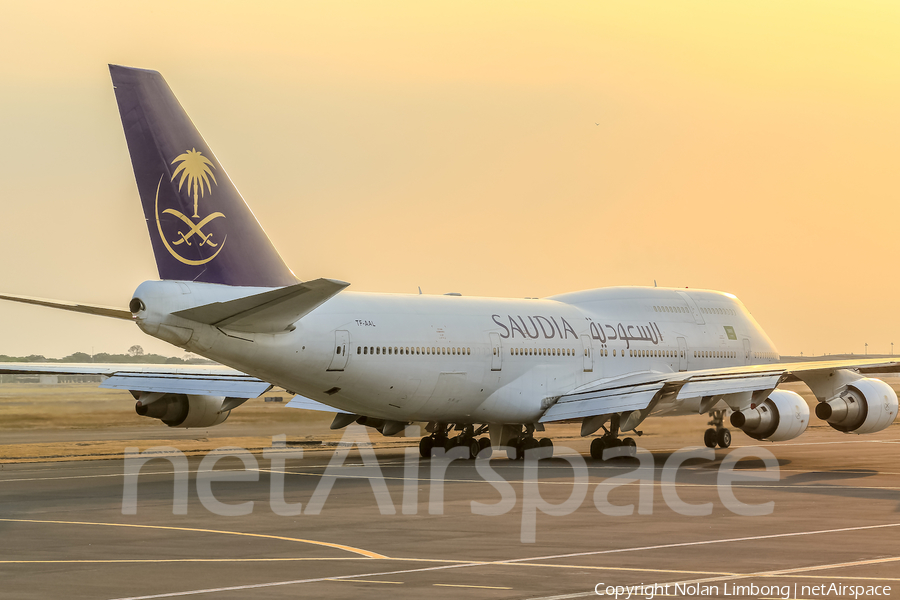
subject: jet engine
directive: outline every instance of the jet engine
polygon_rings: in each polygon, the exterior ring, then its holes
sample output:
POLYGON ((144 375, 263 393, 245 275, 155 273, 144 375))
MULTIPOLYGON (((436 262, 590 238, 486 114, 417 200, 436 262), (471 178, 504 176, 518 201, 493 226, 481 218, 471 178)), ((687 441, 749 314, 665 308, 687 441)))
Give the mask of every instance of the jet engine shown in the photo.
POLYGON ((220 424, 226 420, 232 407, 225 407, 226 398, 202 395, 166 394, 148 403, 138 400, 135 406, 135 410, 138 415, 159 419, 168 426, 185 428, 208 427, 220 424))
POLYGON ((836 430, 847 433, 865 434, 881 431, 890 425, 898 414, 898 397, 891 387, 880 379, 864 378, 850 383, 844 391, 833 399, 817 404, 815 411, 817 417, 827 422, 836 430))
POLYGON ((777 441, 789 440, 797 437, 805 431, 809 422, 809 408, 805 400, 797 393, 784 390, 774 390, 766 400, 752 408, 733 413, 731 417, 731 424, 735 427, 739 428, 751 437, 758 440, 777 441))

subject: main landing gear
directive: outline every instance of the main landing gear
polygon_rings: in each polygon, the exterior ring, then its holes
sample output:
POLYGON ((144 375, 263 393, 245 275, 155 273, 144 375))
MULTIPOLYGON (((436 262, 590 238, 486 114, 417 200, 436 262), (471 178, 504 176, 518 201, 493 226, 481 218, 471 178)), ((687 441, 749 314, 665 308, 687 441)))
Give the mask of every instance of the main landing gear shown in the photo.
POLYGON ((483 425, 476 430, 472 425, 465 426, 458 436, 450 438, 449 434, 452 429, 452 425, 448 426, 440 424, 435 429, 434 433, 421 439, 419 445, 420 455, 424 458, 431 458, 433 448, 443 448, 446 452, 456 447, 462 447, 468 449, 468 459, 475 459, 481 451, 491 446, 490 439, 486 437, 477 437, 487 431, 487 426, 483 425))
MULTIPOLYGON (((595 460, 603 460, 603 451, 609 448, 623 447, 627 448, 626 452, 626 456, 633 457, 637 454, 635 439, 629 437, 622 439, 618 439, 619 431, 620 418, 617 413, 610 418, 610 426, 608 430, 604 425, 604 435, 593 439, 591 443, 590 450, 591 457, 595 460)), ((640 436, 642 432, 635 431, 640 436)))
POLYGON ((507 456, 509 460, 521 460, 525 458, 526 452, 538 450, 537 455, 537 459, 552 458, 554 449, 552 440, 548 438, 537 439, 532 436, 521 436, 509 440, 506 449, 507 456))
MULTIPOLYGON (((482 451, 491 447, 490 437, 478 437, 488 431, 488 425, 482 425, 476 429, 473 425, 463 426, 459 435, 452 437, 448 436, 453 429, 453 425, 437 424, 432 434, 421 439, 419 445, 420 456, 431 459, 433 448, 443 448, 446 452, 457 447, 463 447, 469 449, 468 458, 473 459, 480 455, 482 451)), ((537 450, 537 459, 549 458, 553 457, 553 441, 549 438, 543 438, 539 440, 534 437, 534 425, 528 425, 517 434, 510 438, 504 443, 509 460, 521 460, 525 458, 528 451, 537 450)), ((490 452, 481 457, 490 457, 490 452)))
POLYGON ((711 410, 709 414, 711 418, 708 424, 713 426, 705 431, 704 436, 704 443, 706 447, 713 448, 717 447, 726 448, 730 446, 732 438, 730 430, 724 427, 724 416, 726 411, 723 409, 711 410))
POLYGON ((529 424, 519 430, 518 434, 508 439, 505 444, 507 456, 509 460, 523 460, 526 456, 527 452, 529 457, 533 454, 539 459, 548 458, 552 458, 553 454, 553 441, 549 438, 542 438, 539 440, 534 437, 535 428, 533 424, 529 424))

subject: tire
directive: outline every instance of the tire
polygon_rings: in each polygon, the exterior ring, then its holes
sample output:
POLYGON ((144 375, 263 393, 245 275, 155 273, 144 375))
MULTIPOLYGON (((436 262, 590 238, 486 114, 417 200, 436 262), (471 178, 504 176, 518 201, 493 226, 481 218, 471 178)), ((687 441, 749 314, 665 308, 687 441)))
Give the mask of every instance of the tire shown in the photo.
POLYGON ((480 447, 481 450, 483 450, 490 447, 491 446, 491 442, 489 437, 483 437, 478 440, 480 447))
POLYGON ((636 457, 637 453, 636 443, 634 439, 630 437, 623 439, 623 444, 628 450, 628 457, 636 457))
POLYGON ((717 431, 717 439, 718 445, 722 448, 727 448, 731 446, 732 437, 729 429, 724 428, 717 431))
POLYGON ((705 431, 704 436, 704 443, 706 447, 711 448, 715 448, 718 443, 718 435, 716 429, 710 428, 705 431))
POLYGON ((469 441, 468 445, 469 453, 469 459, 475 459, 478 455, 481 449, 480 445, 479 440, 473 438, 469 441))
POLYGON ((552 440, 549 438, 542 438, 539 442, 539 444, 542 449, 541 457, 549 459, 553 457, 553 452, 554 448, 552 440))
POLYGON ((505 448, 508 460, 518 460, 518 450, 516 446, 518 440, 510 440, 505 448))
POLYGON ((524 438, 522 445, 523 457, 538 459, 542 458, 539 450, 540 446, 538 441, 532 437, 524 438))
POLYGON ((595 460, 603 460, 603 451, 605 450, 606 446, 605 442, 603 438, 594 438, 591 443, 590 450, 591 457, 595 460))
POLYGON ((424 437, 420 440, 419 447, 420 454, 422 458, 430 459, 432 455, 432 450, 434 446, 434 440, 429 435, 428 437, 424 437))

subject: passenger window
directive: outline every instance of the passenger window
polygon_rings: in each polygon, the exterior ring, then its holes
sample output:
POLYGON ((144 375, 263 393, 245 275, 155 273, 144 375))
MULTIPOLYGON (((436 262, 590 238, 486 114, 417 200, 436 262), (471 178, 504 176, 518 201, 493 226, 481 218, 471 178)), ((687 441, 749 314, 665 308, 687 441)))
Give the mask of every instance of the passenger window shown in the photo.
POLYGON ((362 349, 361 347, 357 347, 357 353, 358 355, 361 354, 362 349))

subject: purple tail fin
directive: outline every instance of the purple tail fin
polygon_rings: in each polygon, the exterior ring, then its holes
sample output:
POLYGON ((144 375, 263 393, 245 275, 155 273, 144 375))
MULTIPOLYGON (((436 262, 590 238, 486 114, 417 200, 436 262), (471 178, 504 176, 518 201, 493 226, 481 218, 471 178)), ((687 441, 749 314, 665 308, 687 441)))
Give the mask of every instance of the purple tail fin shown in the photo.
POLYGON ((284 263, 257 220, 160 74, 154 71, 109 65, 129 152, 161 279, 195 281, 240 286, 280 287, 297 283, 297 279, 284 263))

